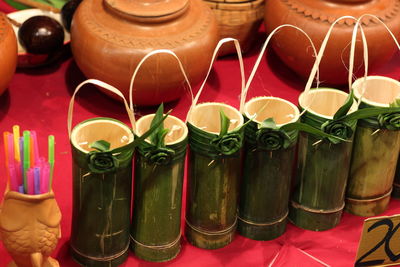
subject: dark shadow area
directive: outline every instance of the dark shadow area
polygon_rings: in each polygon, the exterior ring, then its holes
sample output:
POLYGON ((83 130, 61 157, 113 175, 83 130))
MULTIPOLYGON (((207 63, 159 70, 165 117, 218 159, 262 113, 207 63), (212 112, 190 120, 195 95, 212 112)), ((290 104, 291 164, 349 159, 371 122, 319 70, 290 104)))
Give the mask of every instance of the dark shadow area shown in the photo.
MULTIPOLYGON (((100 117, 108 117, 120 119, 121 118, 127 118, 126 112, 123 103, 101 92, 95 85, 87 84, 80 90, 75 99, 75 103, 77 103, 85 109, 92 113, 97 115, 100 117)), ((72 96, 76 88, 79 84, 87 79, 77 66, 74 60, 71 60, 66 70, 65 77, 68 92, 72 98, 72 96)))
POLYGON ((286 65, 282 62, 278 56, 274 51, 272 48, 268 48, 265 54, 266 54, 266 58, 268 66, 278 79, 289 86, 296 89, 301 88, 303 89, 306 84, 307 81, 298 75, 286 65))
POLYGON ((58 52, 53 56, 49 56, 50 59, 46 61, 43 65, 28 67, 21 68, 17 68, 17 73, 23 73, 31 75, 38 75, 36 76, 44 75, 56 72, 58 71, 62 63, 71 58, 72 55, 69 44, 63 47, 62 51, 58 52))
POLYGON ((60 248, 57 254, 57 255, 53 256, 60 262, 62 262, 63 266, 73 267, 77 266, 75 267, 81 266, 75 261, 74 261, 71 255, 70 250, 70 242, 68 241, 66 241, 60 248))
POLYGON ((4 93, 0 95, 0 121, 6 116, 10 107, 10 96, 9 89, 7 88, 4 93))

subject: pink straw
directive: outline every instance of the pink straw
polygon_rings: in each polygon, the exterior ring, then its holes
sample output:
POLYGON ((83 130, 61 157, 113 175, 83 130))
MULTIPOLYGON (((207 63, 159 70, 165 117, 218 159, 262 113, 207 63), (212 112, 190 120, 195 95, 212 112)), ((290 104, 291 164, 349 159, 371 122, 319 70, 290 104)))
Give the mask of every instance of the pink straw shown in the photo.
POLYGON ((14 163, 10 164, 9 165, 10 183, 10 186, 12 191, 17 191, 18 193, 18 188, 19 186, 17 178, 16 170, 15 165, 14 163))
POLYGON ((8 136, 8 162, 9 164, 13 164, 14 162, 14 145, 13 134, 10 133, 8 136))
POLYGON ((50 191, 48 187, 49 187, 49 179, 50 167, 48 163, 46 161, 46 163, 41 166, 43 166, 42 169, 41 177, 40 190, 42 194, 50 191))
POLYGON ((29 168, 27 171, 27 181, 28 187, 27 185, 28 190, 28 194, 33 195, 34 193, 34 172, 32 168, 29 168))

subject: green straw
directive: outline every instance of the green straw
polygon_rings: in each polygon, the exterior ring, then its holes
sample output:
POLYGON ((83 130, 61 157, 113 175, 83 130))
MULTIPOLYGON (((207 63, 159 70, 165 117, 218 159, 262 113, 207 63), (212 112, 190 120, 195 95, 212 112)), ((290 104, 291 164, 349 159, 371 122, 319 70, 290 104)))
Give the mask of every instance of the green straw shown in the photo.
POLYGON ((54 165, 54 148, 55 144, 54 137, 53 135, 49 135, 48 138, 48 160, 50 167, 50 172, 49 187, 49 191, 51 190, 52 186, 53 175, 54 165))
POLYGON ((23 173, 24 183, 23 181, 24 191, 27 192, 28 192, 27 173, 27 172, 30 167, 30 132, 28 131, 24 131, 23 134, 24 147, 23 148, 24 153, 23 157, 23 173))

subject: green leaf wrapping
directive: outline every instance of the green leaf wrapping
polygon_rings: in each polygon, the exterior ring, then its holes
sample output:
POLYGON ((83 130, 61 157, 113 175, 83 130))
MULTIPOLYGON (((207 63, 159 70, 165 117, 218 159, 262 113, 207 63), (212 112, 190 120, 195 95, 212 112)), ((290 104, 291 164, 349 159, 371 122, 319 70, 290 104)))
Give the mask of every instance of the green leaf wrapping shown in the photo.
POLYGON ((343 117, 347 115, 348 112, 352 106, 354 101, 354 95, 353 90, 351 90, 346 99, 345 102, 342 107, 340 107, 336 113, 334 115, 333 119, 336 120, 343 117))
POLYGON ((109 151, 110 147, 110 143, 104 140, 99 140, 97 141, 96 141, 90 144, 89 145, 90 148, 93 148, 101 152, 109 151))
POLYGON ((158 126, 154 132, 150 134, 149 138, 151 143, 158 147, 160 147, 164 146, 164 139, 166 134, 164 134, 165 130, 166 130, 168 134, 168 130, 164 128, 163 121, 162 121, 161 121, 163 117, 164 109, 163 103, 161 103, 156 112, 151 123, 150 127, 151 127, 155 125, 159 125, 158 126))
POLYGON ((230 119, 227 117, 221 107, 220 112, 220 132, 219 136, 221 137, 225 135, 228 131, 230 124, 230 119))

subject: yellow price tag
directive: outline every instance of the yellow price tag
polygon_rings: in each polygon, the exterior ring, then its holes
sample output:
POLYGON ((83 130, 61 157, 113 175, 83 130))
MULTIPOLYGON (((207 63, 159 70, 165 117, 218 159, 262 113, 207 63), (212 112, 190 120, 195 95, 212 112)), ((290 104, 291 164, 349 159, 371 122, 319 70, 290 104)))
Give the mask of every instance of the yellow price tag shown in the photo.
POLYGON ((362 266, 387 266, 398 265, 400 262, 400 214, 392 216, 377 217, 366 219, 364 222, 363 230, 360 241, 357 254, 355 266, 357 267, 362 266))

